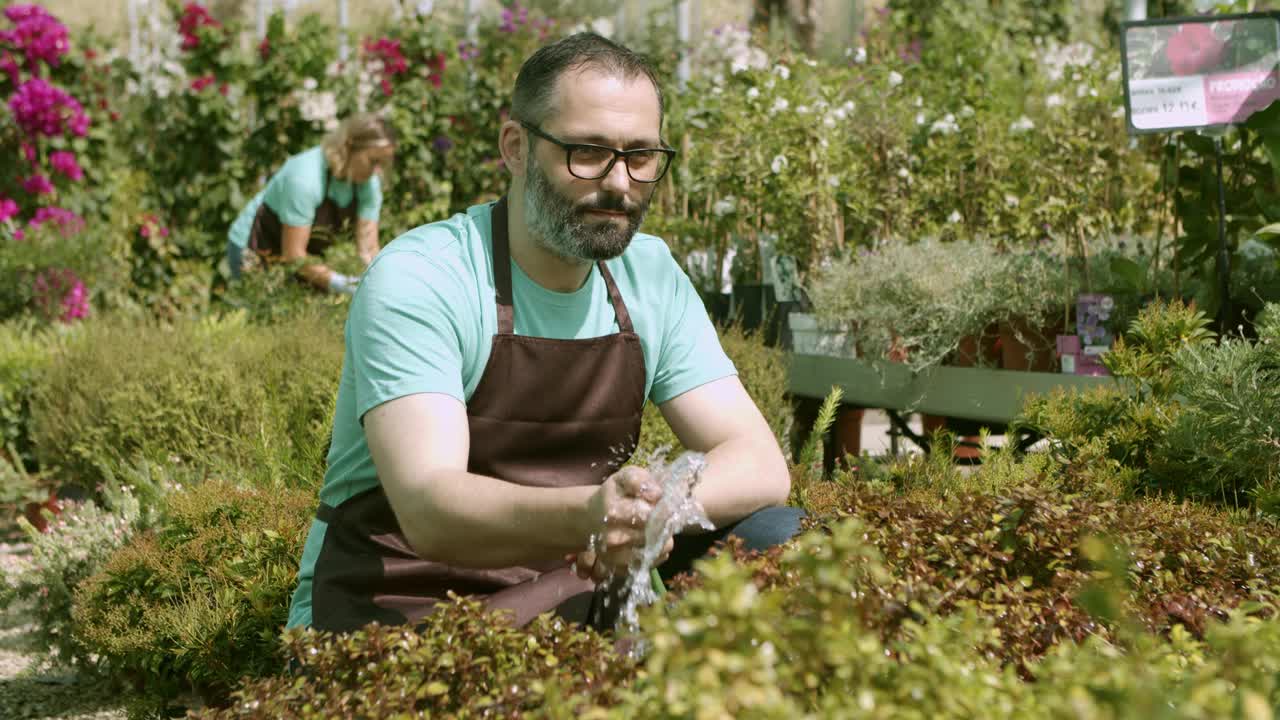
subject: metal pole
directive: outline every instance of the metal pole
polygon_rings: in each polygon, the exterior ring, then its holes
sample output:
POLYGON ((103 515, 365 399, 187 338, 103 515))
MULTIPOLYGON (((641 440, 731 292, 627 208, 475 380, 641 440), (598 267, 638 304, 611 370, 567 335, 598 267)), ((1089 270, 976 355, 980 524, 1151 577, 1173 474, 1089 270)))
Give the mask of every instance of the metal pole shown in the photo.
POLYGON ((138 12, 138 4, 139 0, 128 0, 127 10, 128 14, 129 32, 129 57, 132 65, 137 66, 139 62, 140 50, 140 36, 138 12))
POLYGON ((691 75, 690 60, 689 55, 691 30, 690 26, 691 16, 691 0, 676 0, 675 6, 678 41, 678 50, 680 54, 680 58, 677 68, 677 75, 678 85, 681 89, 685 88, 691 75))
POLYGON ((338 0, 339 48, 339 58, 342 62, 346 62, 349 56, 348 33, 349 22, 348 5, 348 0, 338 0))
POLYGON ((1214 145, 1218 187, 1218 202, 1217 223, 1219 247, 1218 256, 1219 290, 1221 294, 1220 325, 1220 334, 1225 336, 1229 331, 1233 318, 1230 295, 1230 255, 1226 239, 1225 218, 1226 211, 1225 186, 1223 170, 1222 136, 1214 135, 1214 145))
POLYGON ((1126 9, 1125 16, 1127 20, 1131 21, 1147 19, 1147 0, 1126 0, 1126 9))

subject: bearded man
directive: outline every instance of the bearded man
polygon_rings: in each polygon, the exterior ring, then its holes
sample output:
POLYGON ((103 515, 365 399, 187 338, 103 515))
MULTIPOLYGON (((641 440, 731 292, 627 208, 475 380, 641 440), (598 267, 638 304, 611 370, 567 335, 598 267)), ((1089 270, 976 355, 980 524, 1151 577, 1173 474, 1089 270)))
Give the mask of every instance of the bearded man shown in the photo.
POLYGON ((664 100, 652 68, 641 56, 598 35, 583 32, 541 48, 524 63, 515 83, 510 118, 501 127, 497 143, 512 178, 504 198, 411 230, 387 245, 365 272, 350 308, 332 444, 317 514, 304 550, 288 625, 349 632, 375 620, 385 624, 414 623, 452 591, 509 611, 519 625, 548 610, 585 622, 600 603, 597 582, 626 567, 644 543, 644 528, 663 491, 644 467, 621 467, 636 445, 645 401, 655 402, 685 448, 706 453, 706 465, 695 487, 680 488, 699 503, 716 529, 679 535, 665 546, 660 574, 670 578, 731 533, 753 550, 781 543, 798 531, 800 510, 784 507, 790 485, 787 464, 766 421, 740 383, 696 292, 662 240, 639 231, 655 189, 676 155, 661 139, 664 100))

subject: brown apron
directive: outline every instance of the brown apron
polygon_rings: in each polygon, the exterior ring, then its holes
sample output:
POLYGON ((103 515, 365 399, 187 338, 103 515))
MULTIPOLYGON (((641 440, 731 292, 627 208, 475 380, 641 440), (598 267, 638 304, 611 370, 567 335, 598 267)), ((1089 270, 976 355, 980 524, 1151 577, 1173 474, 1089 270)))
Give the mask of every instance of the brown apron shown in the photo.
MULTIPOLYGON (((324 177, 322 202, 316 209, 306 251, 308 255, 320 255, 332 245, 337 235, 351 226, 355 221, 357 209, 356 194, 353 189, 352 200, 345 208, 337 205, 328 195, 330 173, 326 169, 324 177), (318 228, 324 228, 329 232, 314 232, 318 228)), ((249 237, 248 248, 265 257, 279 257, 282 253, 283 225, 276 212, 263 201, 255 214, 249 237)))
MULTIPOLYGON (((603 262, 597 263, 619 326, 619 333, 590 339, 563 340, 515 335, 506 200, 502 198, 492 207, 493 261, 497 306, 497 330, 485 371, 467 406, 470 441, 468 471, 526 486, 553 487, 600 485, 613 470, 627 460, 639 439, 645 387, 645 364, 642 348, 614 279, 603 262)), ((483 599, 488 607, 514 610, 514 623, 521 625, 542 613, 568 604, 578 608, 584 621, 592 584, 575 576, 562 558, 551 558, 540 566, 486 570, 468 569, 418 557, 405 539, 381 485, 333 507, 321 503, 317 516, 329 525, 315 566, 312 589, 313 626, 321 630, 350 631, 376 620, 386 625, 418 621, 450 591, 483 599)))

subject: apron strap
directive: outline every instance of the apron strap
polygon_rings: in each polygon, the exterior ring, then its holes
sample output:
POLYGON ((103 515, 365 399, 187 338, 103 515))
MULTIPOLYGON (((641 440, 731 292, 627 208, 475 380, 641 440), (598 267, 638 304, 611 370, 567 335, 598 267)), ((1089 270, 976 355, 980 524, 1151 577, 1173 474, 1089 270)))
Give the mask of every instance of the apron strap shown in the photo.
POLYGON ((337 509, 325 503, 321 502, 318 506, 315 514, 316 518, 328 524, 333 524, 337 517, 337 509))
MULTIPOLYGON (((493 237, 493 257, 498 326, 498 335, 514 335, 514 310, 513 306, 508 227, 507 199, 504 195, 496 202, 491 211, 491 221, 493 237)), ((609 299, 614 310, 620 333, 634 333, 629 314, 616 283, 604 261, 598 261, 597 266, 605 282, 609 299)))

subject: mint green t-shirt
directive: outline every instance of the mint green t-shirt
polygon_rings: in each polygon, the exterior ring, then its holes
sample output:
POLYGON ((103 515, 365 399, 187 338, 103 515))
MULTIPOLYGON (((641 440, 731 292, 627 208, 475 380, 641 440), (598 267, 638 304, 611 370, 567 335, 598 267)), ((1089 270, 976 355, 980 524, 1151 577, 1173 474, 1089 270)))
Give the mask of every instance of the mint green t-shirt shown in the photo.
MULTIPOLYGON (((317 146, 292 157, 272 176, 267 185, 252 198, 233 223, 228 235, 229 241, 240 247, 247 247, 254 218, 260 206, 264 203, 276 213, 283 225, 308 226, 313 223, 316 210, 322 204, 327 165, 322 148, 317 146)), ((375 174, 367 182, 356 185, 348 181, 330 177, 327 195, 340 207, 349 207, 354 193, 359 219, 378 221, 382 199, 380 178, 375 174)))
MULTIPOLYGON (((363 414, 379 404, 414 393, 444 393, 466 402, 475 390, 487 364, 497 326, 489 203, 443 221, 415 228, 386 246, 364 274, 346 321, 344 361, 336 405, 333 436, 320 501, 334 507, 379 482, 362 427, 363 414)), ((658 405, 704 384, 736 373, 692 284, 661 239, 638 232, 623 256, 607 262, 640 339, 646 365, 646 398, 658 405)), ((512 261, 515 331, 517 335, 580 340, 619 332, 615 315, 598 268, 593 268, 582 288, 566 294, 539 287, 512 261)), ((306 542, 288 623, 290 627, 311 624, 311 578, 324 538, 325 522, 314 520, 306 542)))

